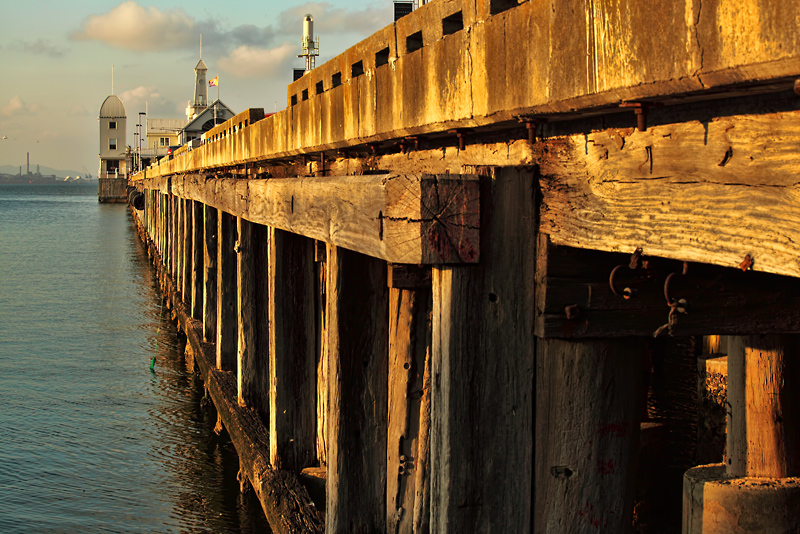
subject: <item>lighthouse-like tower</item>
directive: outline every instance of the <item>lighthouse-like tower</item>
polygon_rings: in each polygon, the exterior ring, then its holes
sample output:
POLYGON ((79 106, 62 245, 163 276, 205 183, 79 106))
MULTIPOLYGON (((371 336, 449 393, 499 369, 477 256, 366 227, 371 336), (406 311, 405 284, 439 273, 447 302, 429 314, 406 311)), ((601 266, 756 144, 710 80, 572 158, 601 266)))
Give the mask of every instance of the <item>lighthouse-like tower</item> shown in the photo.
POLYGON ((98 176, 100 178, 112 178, 123 177, 127 172, 126 160, 127 156, 126 121, 126 114, 124 106, 120 99, 112 93, 104 100, 99 113, 99 136, 100 140, 99 153, 100 166, 98 176))
POLYGON ((186 110, 187 120, 190 121, 196 117, 204 110, 208 107, 208 88, 206 82, 207 67, 201 58, 195 68, 194 100, 189 102, 186 110))

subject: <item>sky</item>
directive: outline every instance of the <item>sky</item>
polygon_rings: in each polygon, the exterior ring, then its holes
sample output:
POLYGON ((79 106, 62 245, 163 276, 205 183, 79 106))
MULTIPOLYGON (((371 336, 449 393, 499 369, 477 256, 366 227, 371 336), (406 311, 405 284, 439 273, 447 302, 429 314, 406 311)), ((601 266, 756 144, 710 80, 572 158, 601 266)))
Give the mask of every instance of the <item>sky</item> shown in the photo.
MULTIPOLYGON (((286 108, 286 87, 292 80, 292 67, 302 68, 301 45, 303 16, 307 13, 314 15, 314 30, 320 41, 319 65, 392 22, 392 0, 332 0, 321 2, 262 0, 195 0, 191 2, 168 0, 152 3, 139 0, 124 1, 84 0, 0 0, 0 165, 25 166, 28 151, 33 164, 97 174, 99 145, 98 111, 106 97, 113 91, 125 104, 128 128, 127 145, 133 145, 138 112, 145 112, 145 101, 150 118, 184 118, 187 101, 193 98, 194 68, 199 59, 202 34, 202 58, 208 68, 207 79, 219 76, 219 98, 236 113, 257 106, 272 111, 286 108)), ((218 89, 211 87, 208 96, 214 101, 218 89)))

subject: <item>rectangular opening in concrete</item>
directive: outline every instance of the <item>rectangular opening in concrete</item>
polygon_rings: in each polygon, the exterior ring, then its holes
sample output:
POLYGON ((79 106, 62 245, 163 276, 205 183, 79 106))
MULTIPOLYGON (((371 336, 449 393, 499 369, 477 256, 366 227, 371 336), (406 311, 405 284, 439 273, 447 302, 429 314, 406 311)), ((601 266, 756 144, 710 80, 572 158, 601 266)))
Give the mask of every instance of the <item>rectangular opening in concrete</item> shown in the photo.
POLYGON ((316 85, 315 90, 316 94, 320 94, 324 92, 324 88, 323 81, 320 81, 316 83, 316 85))
POLYGON ((351 72, 351 78, 355 78, 363 74, 364 74, 363 61, 359 61, 353 64, 352 63, 351 72))
POLYGON ((518 4, 517 0, 490 0, 490 15, 495 15, 514 7, 516 7, 518 4))
POLYGON ((457 32, 463 29, 463 21, 462 12, 458 11, 442 20, 442 25, 443 35, 449 35, 457 32))
POLYGON ((422 32, 418 31, 410 35, 406 38, 406 52, 410 53, 420 49, 423 47, 423 43, 422 32))
POLYGON ((375 54, 375 59, 376 67, 388 64, 390 51, 389 47, 386 47, 375 54))
POLYGON ((290 101, 292 106, 296 105, 297 103, 297 95, 292 95, 290 101))
POLYGON ((308 100, 309 96, 309 92, 308 89, 304 89, 302 92, 302 101, 304 101, 308 100))
POLYGON ((332 88, 340 86, 342 82, 341 81, 341 72, 337 72, 332 75, 332 88))

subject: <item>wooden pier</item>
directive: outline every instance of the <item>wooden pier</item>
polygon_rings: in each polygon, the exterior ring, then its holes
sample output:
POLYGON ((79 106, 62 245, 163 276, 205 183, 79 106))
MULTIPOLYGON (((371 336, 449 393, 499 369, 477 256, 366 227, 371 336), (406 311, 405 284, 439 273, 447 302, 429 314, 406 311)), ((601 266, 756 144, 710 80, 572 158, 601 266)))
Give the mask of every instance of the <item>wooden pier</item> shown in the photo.
POLYGON ((257 493, 274 532, 380 533, 643 532, 793 532, 800 529, 800 370, 797 335, 800 330, 800 158, 800 4, 727 0, 674 2, 435 0, 372 36, 288 86, 288 109, 265 118, 263 109, 250 109, 208 132, 206 143, 132 177, 139 209, 132 209, 192 358, 239 453, 242 474, 257 493), (672 444, 682 421, 662 416, 664 361, 706 361, 701 348, 716 335, 727 335, 728 375, 727 454, 694 444, 684 457, 718 456, 712 466, 681 465, 672 444), (684 353, 671 340, 686 340, 684 353))

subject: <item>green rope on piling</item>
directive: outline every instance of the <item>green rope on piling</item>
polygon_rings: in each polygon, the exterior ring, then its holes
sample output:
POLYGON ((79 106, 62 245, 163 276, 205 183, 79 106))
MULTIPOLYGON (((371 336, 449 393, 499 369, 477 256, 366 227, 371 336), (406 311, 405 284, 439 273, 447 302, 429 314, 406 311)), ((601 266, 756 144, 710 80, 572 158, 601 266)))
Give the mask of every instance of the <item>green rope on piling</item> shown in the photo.
POLYGON ((150 370, 153 371, 154 371, 154 367, 156 362, 156 356, 154 355, 151 360, 150 365, 150 370))

